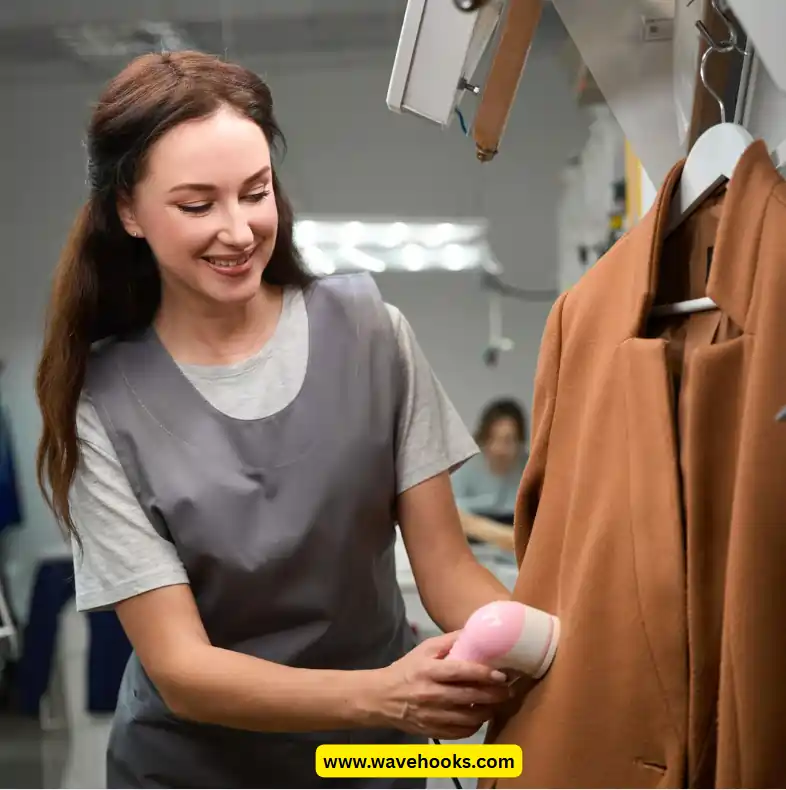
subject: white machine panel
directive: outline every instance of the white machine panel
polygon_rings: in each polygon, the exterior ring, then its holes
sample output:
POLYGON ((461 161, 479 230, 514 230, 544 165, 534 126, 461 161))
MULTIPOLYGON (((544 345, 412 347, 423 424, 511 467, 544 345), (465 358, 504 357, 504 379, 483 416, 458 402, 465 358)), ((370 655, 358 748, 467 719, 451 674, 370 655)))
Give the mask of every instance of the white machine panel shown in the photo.
POLYGON ((749 36, 754 41, 756 54, 761 60, 773 81, 781 91, 786 91, 786 58, 783 53, 786 30, 786 0, 728 0, 729 5, 749 36))
POLYGON ((393 111, 413 113, 446 128, 450 124, 464 92, 462 80, 470 81, 493 35, 500 18, 504 4, 503 0, 493 0, 480 10, 473 12, 462 12, 455 7, 453 0, 408 0, 387 96, 388 107, 393 111))

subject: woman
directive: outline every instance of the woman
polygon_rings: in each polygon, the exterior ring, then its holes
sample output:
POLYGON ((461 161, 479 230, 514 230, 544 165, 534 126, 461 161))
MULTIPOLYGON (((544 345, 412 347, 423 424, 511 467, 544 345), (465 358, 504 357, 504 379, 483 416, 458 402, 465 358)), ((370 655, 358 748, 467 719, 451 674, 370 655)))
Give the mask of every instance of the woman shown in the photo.
POLYGON ((465 531, 471 539, 492 543, 513 552, 513 532, 511 527, 518 488, 526 462, 527 423, 523 408, 513 399, 500 399, 490 403, 483 410, 475 437, 482 451, 481 455, 473 458, 453 475, 453 486, 465 531))
MULTIPOLYGON (((319 787, 313 752, 319 743, 424 743, 427 736, 459 738, 476 731, 508 692, 500 674, 474 664, 441 660, 454 640, 453 634, 414 647, 396 580, 393 553, 395 519, 400 525, 424 603, 443 631, 456 632, 476 607, 508 595, 498 581, 475 562, 461 531, 448 473, 474 453, 474 445, 435 380, 403 316, 383 302, 368 276, 313 279, 304 269, 292 238, 293 215, 270 155, 281 138, 268 88, 254 73, 206 55, 187 52, 139 57, 108 85, 95 110, 88 135, 90 193, 57 269, 37 387, 44 428, 39 450, 39 480, 74 541, 77 602, 82 611, 114 606, 135 650, 123 682, 108 752, 108 787, 319 787)), ((389 780, 359 780, 358 786, 424 786, 389 780)))

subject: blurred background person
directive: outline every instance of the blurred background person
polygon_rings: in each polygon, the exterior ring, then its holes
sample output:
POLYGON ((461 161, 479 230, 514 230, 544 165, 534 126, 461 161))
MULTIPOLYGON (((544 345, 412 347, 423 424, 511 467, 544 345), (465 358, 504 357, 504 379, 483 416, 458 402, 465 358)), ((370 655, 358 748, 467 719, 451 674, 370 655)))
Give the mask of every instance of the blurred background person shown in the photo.
POLYGON ((523 408, 515 399, 506 398, 492 401, 482 410, 475 436, 481 451, 457 471, 452 478, 454 492, 466 534, 472 543, 483 542, 493 544, 508 551, 513 551, 513 516, 518 488, 527 459, 527 444, 528 438, 527 419, 523 408))

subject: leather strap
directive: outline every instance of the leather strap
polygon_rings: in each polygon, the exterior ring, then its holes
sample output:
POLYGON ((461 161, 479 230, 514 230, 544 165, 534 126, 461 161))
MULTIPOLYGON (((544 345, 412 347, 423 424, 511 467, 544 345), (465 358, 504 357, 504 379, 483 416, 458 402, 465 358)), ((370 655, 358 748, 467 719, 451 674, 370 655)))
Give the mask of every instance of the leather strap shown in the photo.
POLYGON ((504 132, 542 11, 543 0, 509 0, 507 13, 503 25, 498 45, 473 124, 473 135, 478 157, 482 161, 489 161, 497 154, 504 132))

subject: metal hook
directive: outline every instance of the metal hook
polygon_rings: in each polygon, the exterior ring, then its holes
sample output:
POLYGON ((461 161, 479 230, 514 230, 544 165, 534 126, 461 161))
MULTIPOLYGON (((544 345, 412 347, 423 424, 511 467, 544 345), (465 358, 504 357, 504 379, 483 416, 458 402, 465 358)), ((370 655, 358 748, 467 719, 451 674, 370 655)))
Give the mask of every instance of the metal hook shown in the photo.
POLYGON ((739 46, 739 40, 741 33, 734 19, 729 14, 727 3, 721 4, 721 0, 711 0, 712 7, 716 13, 720 15, 726 25, 728 32, 728 39, 723 42, 723 46, 728 47, 744 56, 749 54, 747 51, 739 46))
POLYGON ((709 83, 706 72, 708 62, 710 57, 715 53, 726 53, 733 50, 730 46, 725 47, 721 44, 715 41, 703 22, 699 21, 696 24, 700 32, 707 42, 708 46, 701 57, 700 68, 700 78, 703 86, 708 93, 715 99, 719 106, 721 123, 726 123, 726 108, 723 99, 714 89, 709 83))
POLYGON ((701 19, 696 22, 696 27, 709 46, 702 55, 700 66, 700 78, 705 89, 717 102, 720 110, 721 123, 725 123, 727 118, 726 108, 723 99, 711 86, 708 81, 706 71, 708 61, 713 53, 726 54, 736 51, 743 55, 747 55, 747 51, 739 46, 739 33, 733 19, 730 18, 727 11, 721 7, 721 0, 711 0, 712 9, 723 19, 728 31, 728 38, 719 42, 715 39, 701 19))
POLYGON ((712 36, 704 23, 700 20, 696 22, 696 26, 707 42, 712 46, 715 51, 722 53, 727 53, 736 51, 745 57, 750 54, 747 50, 739 46, 740 31, 737 26, 735 20, 730 17, 728 11, 723 8, 721 4, 721 0, 711 0, 711 5, 714 11, 721 17, 725 24, 728 32, 728 38, 718 42, 712 36))

